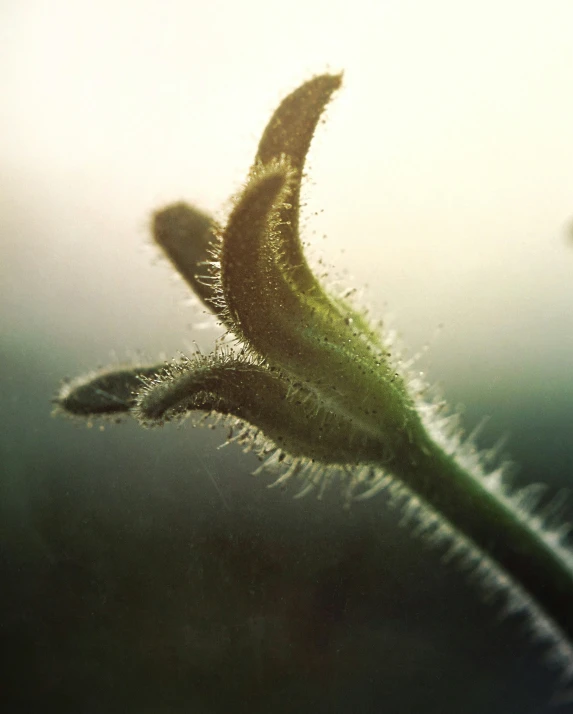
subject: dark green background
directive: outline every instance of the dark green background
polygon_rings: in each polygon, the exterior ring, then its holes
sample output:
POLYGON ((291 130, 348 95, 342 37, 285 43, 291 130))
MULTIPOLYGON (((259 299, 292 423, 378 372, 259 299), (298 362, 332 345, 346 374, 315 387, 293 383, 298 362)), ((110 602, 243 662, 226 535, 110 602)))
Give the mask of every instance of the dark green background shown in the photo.
MULTIPOLYGON (((3 332, 1 363, 1 551, 0 630, 4 655, 2 695, 12 703, 3 711, 114 712, 392 712, 526 714, 567 710, 573 705, 550 706, 558 681, 526 634, 518 616, 500 621, 500 603, 483 603, 479 588, 398 525, 399 515, 387 509, 384 495, 344 512, 337 494, 319 503, 311 496, 301 501, 265 487, 268 478, 249 476, 257 461, 234 446, 216 451, 226 432, 192 429, 191 424, 146 432, 132 423, 88 429, 75 423, 50 417, 50 401, 61 377, 81 371, 93 346, 84 343, 67 353, 57 341, 21 327, 3 332)), ((509 451, 520 464, 517 482, 546 481, 553 489, 571 482, 571 385, 523 373, 524 389, 515 389, 518 380, 470 380, 435 348, 434 371, 452 386, 447 391, 453 403, 466 403, 466 422, 473 426, 483 414, 493 414, 483 440, 487 446, 502 433, 510 431, 509 451)))

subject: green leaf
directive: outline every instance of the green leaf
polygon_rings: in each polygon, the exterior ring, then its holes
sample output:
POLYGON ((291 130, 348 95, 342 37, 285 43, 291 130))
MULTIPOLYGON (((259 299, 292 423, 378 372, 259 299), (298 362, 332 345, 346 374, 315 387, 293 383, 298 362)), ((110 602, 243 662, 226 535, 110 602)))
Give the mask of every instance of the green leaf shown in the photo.
POLYGON ((227 308, 225 319, 228 325, 253 351, 306 385, 318 398, 373 438, 396 446, 408 440, 412 432, 421 428, 402 380, 397 376, 385 353, 375 350, 368 339, 334 306, 322 290, 304 293, 281 266, 283 260, 283 234, 276 229, 281 225, 284 207, 288 208, 292 184, 299 179, 284 158, 255 171, 235 205, 222 236, 220 254, 222 295, 227 308))
POLYGON ((233 416, 259 430, 278 447, 295 457, 304 457, 327 464, 354 464, 361 462, 380 461, 384 452, 384 445, 362 433, 323 405, 302 384, 294 382, 278 370, 244 357, 237 358, 229 351, 206 357, 200 356, 175 362, 167 369, 144 380, 145 385, 138 394, 134 414, 145 426, 156 426, 198 410, 233 416))
POLYGON ((97 372, 92 372, 63 385, 55 400, 56 410, 69 415, 87 418, 98 416, 116 416, 129 412, 135 402, 135 395, 142 387, 142 378, 149 378, 162 372, 165 368, 165 364, 159 364, 154 366, 142 367, 107 368, 97 372))
POLYGON ((216 299, 215 281, 209 266, 212 260, 215 243, 214 233, 217 226, 212 218, 198 209, 180 201, 155 212, 152 218, 152 232, 154 240, 164 252, 181 275, 208 309, 217 313, 219 310, 216 299))

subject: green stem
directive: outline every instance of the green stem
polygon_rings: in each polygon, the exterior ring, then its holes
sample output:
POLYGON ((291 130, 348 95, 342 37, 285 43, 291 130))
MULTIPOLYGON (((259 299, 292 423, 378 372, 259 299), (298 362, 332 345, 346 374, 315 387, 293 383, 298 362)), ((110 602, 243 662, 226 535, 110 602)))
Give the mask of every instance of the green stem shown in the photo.
POLYGON ((488 490, 484 481, 469 473, 451 456, 447 454, 424 433, 416 439, 417 444, 401 449, 392 465, 392 472, 456 529, 472 541, 478 549, 495 561, 534 598, 569 640, 573 643, 573 571, 566 557, 544 537, 510 499, 503 496, 501 489, 488 490))

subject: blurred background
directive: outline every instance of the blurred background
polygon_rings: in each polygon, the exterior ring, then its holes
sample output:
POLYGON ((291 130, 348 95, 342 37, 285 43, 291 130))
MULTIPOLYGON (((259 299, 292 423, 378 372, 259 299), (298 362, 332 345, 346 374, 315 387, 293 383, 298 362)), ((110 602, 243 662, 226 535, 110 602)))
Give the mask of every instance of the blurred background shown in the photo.
POLYGON ((478 587, 411 536, 382 496, 344 512, 337 494, 321 502, 266 490, 267 477, 251 478, 257 460, 232 446, 218 451, 226 433, 184 427, 145 432, 133 424, 89 428, 50 416, 50 401, 63 378, 139 355, 153 360, 195 347, 210 351, 221 330, 209 322, 149 243, 150 211, 174 200, 188 200, 222 218, 248 170, 265 123, 282 97, 316 72, 345 70, 344 84, 310 150, 304 226, 311 253, 331 265, 330 276, 359 288, 370 311, 397 329, 411 354, 430 346, 420 366, 463 414, 468 430, 490 415, 482 443, 487 446, 508 434, 508 452, 518 465, 515 484, 544 481, 552 494, 573 482, 573 242, 569 225, 573 214, 573 5, 567 0, 399 1, 162 1, 4 0, 0 5, 0 259, 1 323, 0 636, 5 655, 0 690, 5 712, 261 712, 532 713, 572 711, 540 649, 525 635, 519 618, 501 619, 499 604, 484 602, 478 587))

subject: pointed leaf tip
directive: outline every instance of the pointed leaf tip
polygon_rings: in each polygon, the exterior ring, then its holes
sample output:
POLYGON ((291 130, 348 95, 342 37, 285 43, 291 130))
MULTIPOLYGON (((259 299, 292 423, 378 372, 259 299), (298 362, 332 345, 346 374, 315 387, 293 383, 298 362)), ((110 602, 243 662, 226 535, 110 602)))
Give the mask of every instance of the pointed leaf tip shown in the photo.
POLYGON ((54 401, 56 405, 56 411, 71 416, 87 418, 101 416, 115 416, 129 412, 135 401, 135 395, 142 387, 142 380, 154 378, 165 369, 164 363, 152 366, 140 367, 110 368, 89 374, 64 385, 54 401))
POLYGON ((292 167, 298 170, 302 170, 307 153, 319 119, 335 91, 342 85, 342 74, 323 74, 315 77, 301 85, 285 98, 274 113, 267 125, 259 144, 256 160, 265 164, 285 154, 289 157, 292 167))
POLYGON ((154 240, 168 257, 174 266, 206 307, 213 311, 217 311, 213 301, 215 290, 211 283, 208 268, 206 263, 211 260, 215 243, 214 232, 217 226, 212 218, 198 209, 183 202, 179 202, 158 210, 152 216, 151 227, 154 240))
POLYGON ((335 91, 341 86, 342 74, 325 74, 317 76, 302 84, 282 101, 270 119, 260 141, 255 163, 267 165, 286 156, 291 166, 296 172, 296 180, 293 184, 289 201, 291 205, 282 212, 282 225, 277 229, 282 236, 284 249, 292 269, 293 276, 302 291, 318 291, 318 285, 307 264, 300 241, 299 230, 300 195, 303 170, 307 154, 319 120, 335 91))

